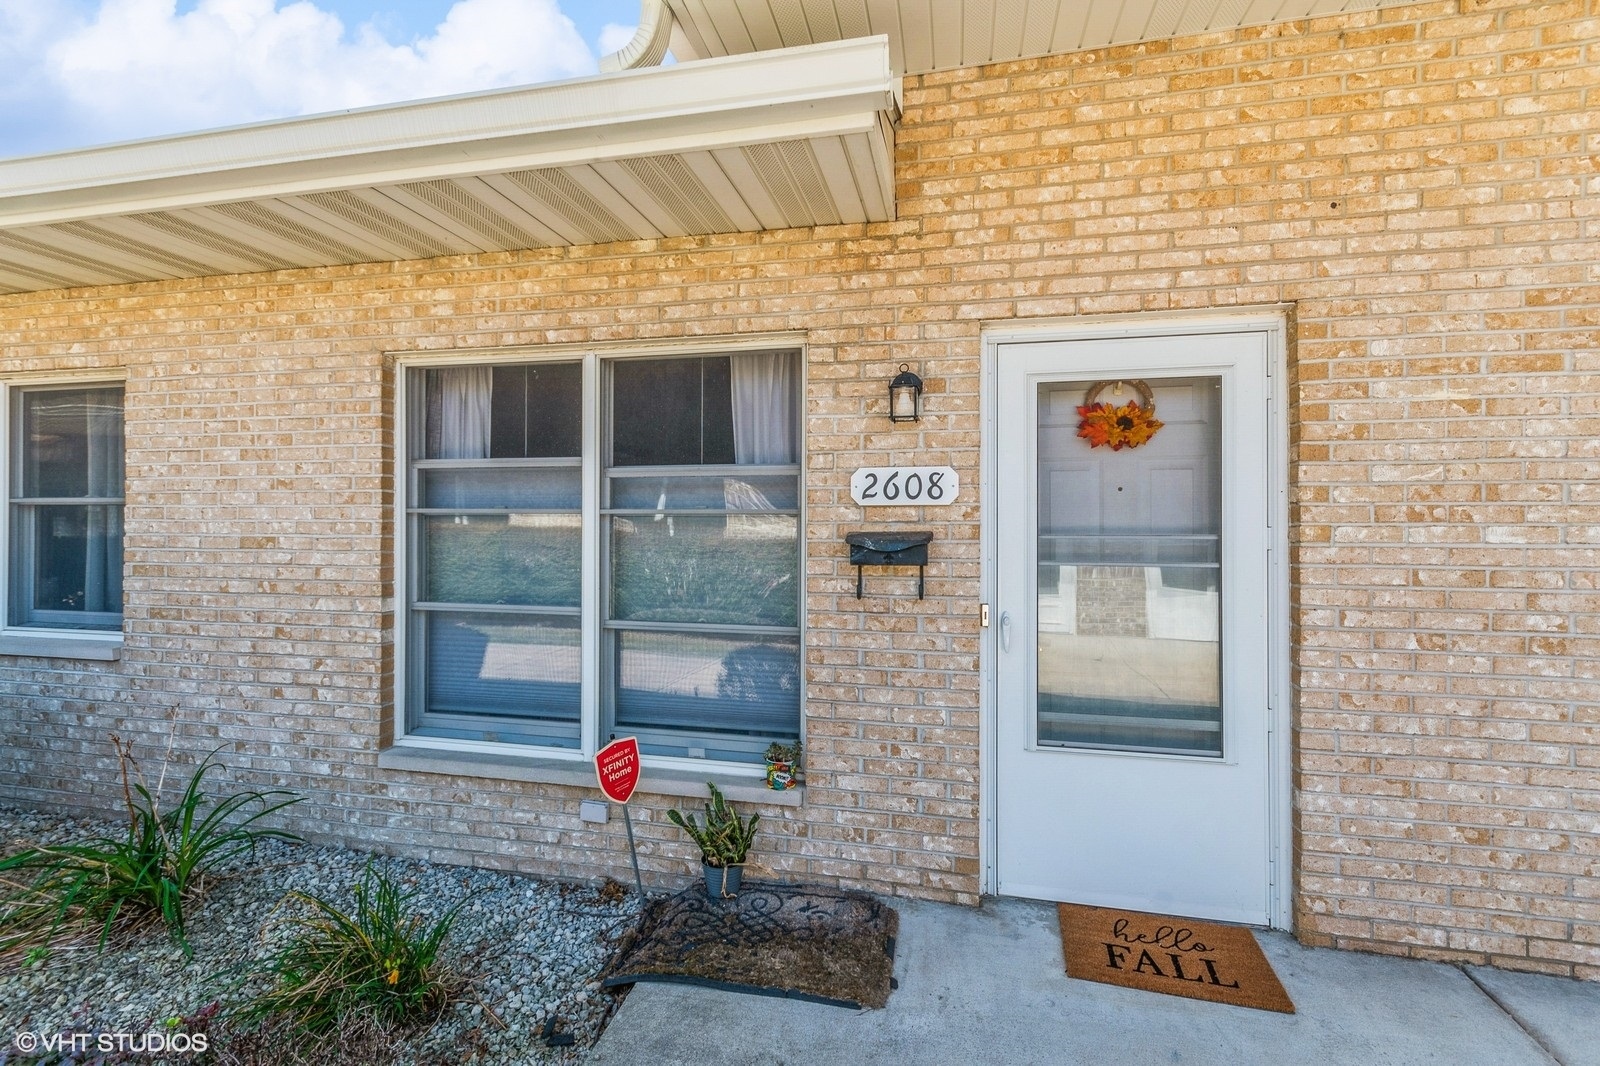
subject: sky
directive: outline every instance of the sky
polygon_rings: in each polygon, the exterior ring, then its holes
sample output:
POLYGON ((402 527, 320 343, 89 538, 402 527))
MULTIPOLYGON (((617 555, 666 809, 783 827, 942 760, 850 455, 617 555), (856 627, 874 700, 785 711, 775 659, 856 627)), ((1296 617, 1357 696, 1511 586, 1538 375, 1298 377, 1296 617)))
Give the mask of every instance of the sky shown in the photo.
POLYGON ((627 43, 639 18, 640 0, 0 0, 0 159, 174 133, 580 76, 598 72, 598 57, 627 43))

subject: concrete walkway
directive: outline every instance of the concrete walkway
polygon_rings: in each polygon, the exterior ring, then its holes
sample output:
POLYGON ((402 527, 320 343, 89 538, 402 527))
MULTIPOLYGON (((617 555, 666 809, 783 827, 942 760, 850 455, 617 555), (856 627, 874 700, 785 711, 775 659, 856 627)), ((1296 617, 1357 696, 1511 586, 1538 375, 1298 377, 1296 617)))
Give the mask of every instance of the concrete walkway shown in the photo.
POLYGON ((1010 899, 986 902, 981 909, 896 900, 902 924, 895 965, 899 986, 883 1011, 861 1011, 673 984, 641 983, 631 991, 587 1061, 604 1066, 830 1066, 888 1063, 922 1066, 1113 1064, 1204 1064, 1247 1066, 1451 1064, 1455 1066, 1600 1066, 1600 984, 1303 947, 1283 933, 1257 936, 1299 1012, 1290 1016, 1070 980, 1064 975, 1054 905, 1010 899))

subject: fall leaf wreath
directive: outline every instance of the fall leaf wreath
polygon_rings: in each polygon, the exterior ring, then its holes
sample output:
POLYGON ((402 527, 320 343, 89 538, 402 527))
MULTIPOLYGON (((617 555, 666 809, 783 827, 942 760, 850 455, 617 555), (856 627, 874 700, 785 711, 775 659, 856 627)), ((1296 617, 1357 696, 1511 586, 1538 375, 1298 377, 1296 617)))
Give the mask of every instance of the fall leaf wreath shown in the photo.
POLYGON ((1123 382, 1100 381, 1091 386, 1086 394, 1084 404, 1077 408, 1080 420, 1077 436, 1088 441, 1091 447, 1110 446, 1114 451, 1146 444, 1164 424, 1156 418, 1153 392, 1144 381, 1127 381, 1139 394, 1138 401, 1132 399, 1120 404, 1097 401, 1102 389, 1115 384, 1119 393, 1123 382))

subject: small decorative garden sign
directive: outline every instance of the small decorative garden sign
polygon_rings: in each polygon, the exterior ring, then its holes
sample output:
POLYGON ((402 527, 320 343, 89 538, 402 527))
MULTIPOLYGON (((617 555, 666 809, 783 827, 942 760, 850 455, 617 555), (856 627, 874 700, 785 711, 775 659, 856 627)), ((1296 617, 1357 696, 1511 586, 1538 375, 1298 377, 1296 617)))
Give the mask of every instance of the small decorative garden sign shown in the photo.
POLYGON ((641 766, 640 754, 636 737, 627 737, 612 740, 595 755, 595 765, 599 786, 607 798, 622 805, 625 825, 636 883, 641 899, 645 895, 637 859, 637 852, 627 804, 639 781, 641 766))

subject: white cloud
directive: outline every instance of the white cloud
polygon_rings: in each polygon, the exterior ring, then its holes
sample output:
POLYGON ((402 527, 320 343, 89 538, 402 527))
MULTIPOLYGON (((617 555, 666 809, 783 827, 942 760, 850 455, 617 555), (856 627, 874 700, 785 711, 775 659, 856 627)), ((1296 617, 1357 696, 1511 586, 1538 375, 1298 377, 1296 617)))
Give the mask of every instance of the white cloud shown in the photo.
POLYGON ((0 155, 13 153, 4 151, 9 142, 15 142, 25 147, 48 141, 54 136, 57 119, 48 100, 48 80, 44 74, 41 58, 49 43, 75 28, 77 12, 67 3, 41 3, 36 0, 0 0, 0 155))
MULTIPOLYGON (((68 144, 127 138, 552 80, 594 72, 595 56, 554 0, 458 0, 432 34, 409 44, 392 44, 370 25, 349 34, 339 17, 307 0, 278 5, 274 0, 201 0, 194 9, 178 15, 175 0, 104 0, 91 12, 79 1, 76 16, 46 18, 36 0, 0 0, 0 66, 0 103, 58 96, 69 110, 59 119, 75 127, 68 144)), ((26 129, 21 111, 0 117, 0 138, 26 129)), ((2 139, 0 155, 13 154, 2 139)))
POLYGON ((571 20, 559 10, 555 0, 462 0, 454 5, 435 36, 420 41, 416 47, 423 64, 417 73, 430 88, 424 95, 436 95, 494 86, 540 82, 595 72, 595 59, 571 20))

